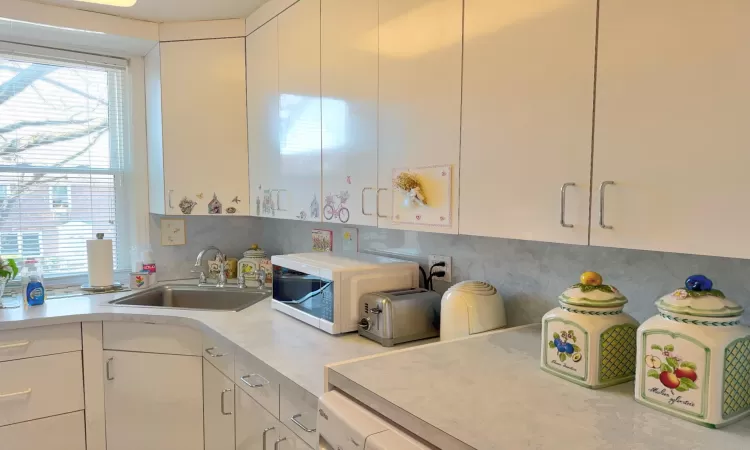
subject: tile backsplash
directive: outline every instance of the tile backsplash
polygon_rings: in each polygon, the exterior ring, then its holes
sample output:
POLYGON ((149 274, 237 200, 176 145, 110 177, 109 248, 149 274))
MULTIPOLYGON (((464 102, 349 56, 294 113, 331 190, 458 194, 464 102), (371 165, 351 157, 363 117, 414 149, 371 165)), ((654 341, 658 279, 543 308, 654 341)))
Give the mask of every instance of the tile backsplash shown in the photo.
MULTIPOLYGON (((534 242, 492 238, 390 230, 358 226, 360 251, 375 253, 416 261, 426 268, 428 254, 448 255, 453 258, 453 282, 472 279, 486 281, 497 287, 505 301, 510 326, 539 322, 543 314, 557 305, 557 296, 567 287, 576 282, 583 271, 594 270, 602 274, 606 283, 614 285, 630 299, 626 310, 641 322, 655 313, 654 301, 660 296, 682 285, 686 276, 700 272, 712 278, 716 287, 724 291, 728 297, 750 309, 750 260, 736 259, 534 242)), ((334 250, 341 248, 342 224, 318 224, 285 220, 230 217, 186 217, 187 245, 180 247, 161 247, 159 240, 159 216, 151 216, 151 236, 161 279, 188 278, 198 252, 207 245, 216 245, 231 256, 239 256, 250 244, 258 242, 270 255, 311 251, 311 230, 318 228, 334 231, 334 250)), ((448 284, 436 283, 436 290, 445 290, 448 284)))

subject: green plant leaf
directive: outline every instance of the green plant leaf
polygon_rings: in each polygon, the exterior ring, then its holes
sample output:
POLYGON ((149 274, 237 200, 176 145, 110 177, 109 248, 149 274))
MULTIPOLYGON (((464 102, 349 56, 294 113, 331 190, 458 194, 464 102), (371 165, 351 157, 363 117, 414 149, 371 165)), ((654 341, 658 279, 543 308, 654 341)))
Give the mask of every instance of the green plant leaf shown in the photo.
POLYGON ((17 275, 19 271, 18 267, 14 259, 13 260, 12 258, 7 260, 9 266, 11 267, 12 271, 12 275, 10 278, 11 280, 15 278, 17 275))
POLYGON ((553 334, 553 338, 556 339, 560 339, 560 335, 556 332, 554 333, 553 334))
POLYGON ((667 363, 674 368, 678 367, 678 363, 676 359, 672 357, 667 357, 666 360, 667 363))
POLYGON ((680 385, 692 389, 697 389, 698 387, 691 379, 687 378, 680 378, 680 385))
POLYGON ((664 351, 670 351, 668 352, 674 351, 674 346, 670 344, 671 345, 668 345, 664 346, 664 351))
POLYGON ((658 379, 660 374, 659 371, 658 371, 654 369, 650 369, 647 373, 647 376, 650 377, 658 379))
POLYGON ((573 345, 573 348, 574 352, 580 352, 581 350, 579 346, 575 345, 573 345))
POLYGON ((681 384, 674 389, 680 392, 684 392, 689 390, 689 388, 688 387, 681 384))
POLYGON ((697 365, 694 363, 686 361, 684 361, 680 363, 680 367, 685 367, 689 368, 693 370, 697 370, 697 365))
POLYGON ((556 347, 553 341, 549 341, 548 344, 549 348, 554 348, 556 347))
POLYGON ((663 362, 660 368, 662 373, 663 372, 668 372, 672 373, 674 371, 672 367, 668 364, 664 363, 663 362))
POLYGON ((559 356, 560 361, 563 362, 566 360, 567 356, 565 353, 560 353, 559 356))
POLYGON ((662 348, 662 347, 658 345, 655 344, 651 346, 651 349, 660 350, 661 352, 662 348))

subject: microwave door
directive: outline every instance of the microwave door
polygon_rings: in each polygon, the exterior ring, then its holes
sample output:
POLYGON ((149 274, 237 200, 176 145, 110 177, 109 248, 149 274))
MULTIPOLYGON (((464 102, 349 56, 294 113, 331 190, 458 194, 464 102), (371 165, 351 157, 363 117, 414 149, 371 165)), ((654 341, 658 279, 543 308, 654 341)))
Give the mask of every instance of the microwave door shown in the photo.
POLYGON ((333 301, 333 287, 334 283, 330 280, 278 266, 274 266, 273 289, 273 296, 275 300, 314 317, 332 322, 334 306, 333 301))

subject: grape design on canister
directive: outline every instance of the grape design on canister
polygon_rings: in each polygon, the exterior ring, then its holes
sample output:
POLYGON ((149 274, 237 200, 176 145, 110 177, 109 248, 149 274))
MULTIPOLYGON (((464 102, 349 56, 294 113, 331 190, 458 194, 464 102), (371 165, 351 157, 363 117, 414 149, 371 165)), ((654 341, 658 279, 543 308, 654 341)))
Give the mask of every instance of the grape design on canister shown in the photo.
POLYGON ((558 353, 558 359, 562 362, 566 361, 569 357, 574 362, 579 362, 582 358, 580 347, 576 345, 577 339, 573 330, 558 332, 553 333, 553 340, 548 342, 548 347, 557 349, 558 353))

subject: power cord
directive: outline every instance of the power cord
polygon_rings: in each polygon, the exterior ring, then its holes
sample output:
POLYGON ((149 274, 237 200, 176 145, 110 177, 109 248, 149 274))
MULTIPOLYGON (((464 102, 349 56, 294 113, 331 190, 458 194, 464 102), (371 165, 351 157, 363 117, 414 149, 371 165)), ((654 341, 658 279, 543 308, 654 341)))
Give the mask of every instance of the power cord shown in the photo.
POLYGON ((433 269, 437 267, 445 267, 446 263, 441 261, 430 266, 429 270, 430 274, 425 283, 427 289, 434 291, 433 282, 433 276, 441 277, 445 276, 446 272, 442 270, 437 271, 433 273, 433 269))
POLYGON ((423 280, 423 284, 425 289, 428 289, 429 287, 429 280, 424 269, 420 266, 419 265, 419 269, 421 273, 423 280))

